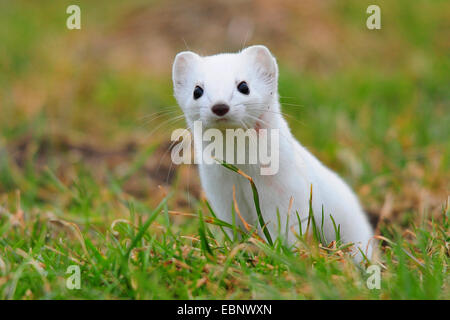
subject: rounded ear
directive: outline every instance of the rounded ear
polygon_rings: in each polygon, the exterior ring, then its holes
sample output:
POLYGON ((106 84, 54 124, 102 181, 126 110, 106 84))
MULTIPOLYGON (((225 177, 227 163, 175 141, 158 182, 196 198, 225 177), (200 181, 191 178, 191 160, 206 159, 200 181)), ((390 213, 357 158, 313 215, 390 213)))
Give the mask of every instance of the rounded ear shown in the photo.
POLYGON ((254 62, 258 68, 257 70, 266 78, 271 81, 276 82, 278 77, 278 68, 276 60, 271 53, 268 48, 262 45, 251 46, 244 49, 241 53, 247 56, 250 60, 254 62))
POLYGON ((177 54, 175 58, 173 63, 172 74, 172 78, 175 89, 176 89, 182 86, 186 83, 187 76, 192 69, 193 65, 199 58, 199 56, 193 52, 189 51, 184 51, 177 54))

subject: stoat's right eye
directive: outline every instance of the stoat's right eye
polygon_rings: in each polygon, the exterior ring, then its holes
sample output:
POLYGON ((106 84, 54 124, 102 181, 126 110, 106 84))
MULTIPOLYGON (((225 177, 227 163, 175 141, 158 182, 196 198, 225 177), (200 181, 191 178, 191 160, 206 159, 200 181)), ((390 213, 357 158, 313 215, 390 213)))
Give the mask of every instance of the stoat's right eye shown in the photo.
POLYGON ((201 87, 197 86, 196 86, 193 92, 193 96, 195 100, 196 100, 202 96, 203 94, 203 89, 201 87))

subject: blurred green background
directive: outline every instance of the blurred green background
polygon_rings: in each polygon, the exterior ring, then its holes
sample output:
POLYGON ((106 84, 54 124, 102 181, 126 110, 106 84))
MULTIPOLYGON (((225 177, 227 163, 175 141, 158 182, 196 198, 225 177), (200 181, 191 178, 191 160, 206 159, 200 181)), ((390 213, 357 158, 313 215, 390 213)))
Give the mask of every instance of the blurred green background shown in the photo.
POLYGON ((172 59, 178 51, 189 49, 205 55, 240 50, 244 45, 263 44, 269 47, 280 63, 280 92, 283 107, 295 136, 329 166, 338 171, 355 189, 374 220, 382 212, 388 218, 394 219, 408 213, 437 212, 448 196, 450 176, 450 68, 450 3, 446 1, 312 1, 146 1, 19 1, 0 2, 0 203, 10 201, 8 196, 20 189, 25 208, 53 206, 65 197, 49 184, 48 170, 64 183, 81 180, 84 175, 98 183, 98 195, 112 177, 119 177, 124 192, 151 204, 157 203, 168 189, 177 191, 170 207, 177 209, 191 209, 202 195, 194 166, 173 167, 168 151, 171 129, 184 127, 184 121, 171 121, 175 115, 181 114, 175 106, 170 76, 172 59), (366 9, 371 3, 381 6, 381 30, 368 30, 366 9), (77 3, 81 9, 81 30, 68 30, 66 7, 77 3))

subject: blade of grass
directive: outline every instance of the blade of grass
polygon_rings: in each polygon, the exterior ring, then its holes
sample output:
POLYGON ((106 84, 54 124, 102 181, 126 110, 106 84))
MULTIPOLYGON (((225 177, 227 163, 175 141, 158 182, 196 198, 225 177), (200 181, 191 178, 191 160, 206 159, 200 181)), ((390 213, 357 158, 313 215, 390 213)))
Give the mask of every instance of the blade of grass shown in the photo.
POLYGON ((250 183, 252 189, 253 197, 254 202, 258 218, 259 223, 268 243, 272 246, 273 246, 273 242, 270 233, 267 228, 261 211, 259 197, 257 189, 255 184, 252 178, 242 171, 236 167, 221 160, 216 159, 216 161, 226 168, 239 174, 247 179, 250 183))

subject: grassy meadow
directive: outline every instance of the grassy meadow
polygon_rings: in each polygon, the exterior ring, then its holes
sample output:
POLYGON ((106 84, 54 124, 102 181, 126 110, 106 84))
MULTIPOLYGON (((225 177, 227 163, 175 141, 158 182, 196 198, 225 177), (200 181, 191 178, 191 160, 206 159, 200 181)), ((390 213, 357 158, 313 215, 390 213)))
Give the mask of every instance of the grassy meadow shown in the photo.
POLYGON ((450 2, 441 0, 351 1, 216 1, 49 1, 0 1, 0 299, 450 299, 449 257, 450 253, 450 2), (238 50, 250 44, 264 44, 276 55, 280 68, 279 90, 284 113, 296 138, 327 165, 339 173, 354 188, 377 230, 380 249, 377 257, 358 266, 353 264, 345 242, 322 243, 315 237, 303 234, 294 248, 287 247, 281 239, 273 239, 273 243, 247 235, 241 240, 228 239, 223 229, 229 227, 215 217, 204 198, 195 166, 175 166, 170 161, 171 131, 186 126, 172 94, 171 64, 176 52, 188 49, 204 54, 238 50), (66 29, 66 6, 77 3, 81 9, 81 30, 66 29), (367 8, 371 3, 381 6, 381 30, 366 29, 367 8), (369 289, 366 284, 369 264, 381 267, 381 289, 369 289), (66 285, 71 264, 81 267, 81 289, 69 289, 66 285))

